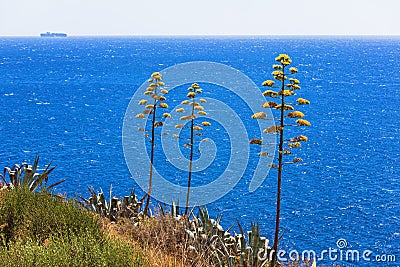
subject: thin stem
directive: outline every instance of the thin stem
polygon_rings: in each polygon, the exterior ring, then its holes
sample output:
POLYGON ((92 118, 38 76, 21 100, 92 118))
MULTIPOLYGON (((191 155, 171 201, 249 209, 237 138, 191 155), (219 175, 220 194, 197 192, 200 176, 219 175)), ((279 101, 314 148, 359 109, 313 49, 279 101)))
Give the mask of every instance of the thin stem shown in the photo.
POLYGON ((146 194, 147 200, 146 198, 146 203, 144 211, 144 215, 148 215, 149 202, 150 202, 152 187, 153 170, 154 162, 154 158, 155 138, 155 127, 156 117, 157 101, 158 100, 154 99, 153 112, 151 128, 151 149, 150 162, 149 181, 149 185, 148 190, 146 194))
MULTIPOLYGON (((276 212, 275 229, 274 242, 272 250, 274 251, 273 256, 272 262, 272 266, 276 266, 277 258, 277 251, 279 239, 280 216, 281 196, 282 171, 283 163, 283 155, 284 133, 284 112, 285 96, 282 92, 281 97, 280 122, 280 133, 278 157, 278 167, 277 190, 277 196, 276 203, 277 201, 276 212)), ((285 83, 284 76, 285 78, 285 67, 282 63, 283 68, 282 69, 283 74, 281 90, 284 91, 285 83)))
POLYGON ((194 105, 195 99, 193 98, 192 102, 192 106, 191 117, 192 115, 191 123, 190 132, 191 130, 190 143, 190 158, 188 178, 187 191, 186 203, 185 212, 186 216, 188 213, 189 203, 190 193, 190 189, 192 176, 193 158, 194 137, 194 105))

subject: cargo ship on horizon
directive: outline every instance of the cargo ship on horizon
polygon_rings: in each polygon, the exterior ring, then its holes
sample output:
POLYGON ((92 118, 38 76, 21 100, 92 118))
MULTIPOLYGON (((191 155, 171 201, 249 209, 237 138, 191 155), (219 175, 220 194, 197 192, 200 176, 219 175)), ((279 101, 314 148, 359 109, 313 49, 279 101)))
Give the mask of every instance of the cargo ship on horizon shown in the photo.
POLYGON ((57 33, 48 32, 44 33, 42 33, 41 32, 40 37, 67 37, 67 34, 65 33, 57 33))

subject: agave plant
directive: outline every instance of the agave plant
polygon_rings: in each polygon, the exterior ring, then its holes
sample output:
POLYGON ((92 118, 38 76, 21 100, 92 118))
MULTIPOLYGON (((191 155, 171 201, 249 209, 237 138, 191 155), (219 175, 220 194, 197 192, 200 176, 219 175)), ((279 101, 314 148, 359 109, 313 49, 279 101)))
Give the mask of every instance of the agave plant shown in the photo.
POLYGON ((115 196, 112 196, 112 186, 110 186, 109 199, 107 201, 103 192, 101 188, 97 194, 94 188, 89 186, 88 188, 90 195, 88 199, 83 198, 82 196, 78 196, 79 199, 84 202, 82 204, 89 210, 98 214, 99 216, 108 218, 112 221, 115 221, 119 218, 127 218, 131 219, 136 222, 139 222, 140 218, 142 218, 144 214, 142 210, 142 202, 139 201, 137 196, 133 189, 128 196, 124 196, 122 200, 115 196))
MULTIPOLYGON (((308 137, 301 135, 286 140, 284 134, 288 126, 311 126, 310 122, 304 119, 304 113, 294 110, 296 106, 307 105, 311 102, 303 98, 298 98, 294 104, 286 101, 295 95, 300 88, 298 79, 288 77, 297 73, 298 69, 294 67, 288 67, 293 62, 287 54, 281 54, 275 59, 279 63, 272 66, 274 70, 272 73, 274 80, 265 80, 262 85, 271 88, 262 93, 263 95, 270 98, 280 100, 276 102, 272 101, 265 102, 262 106, 264 108, 271 108, 277 112, 276 119, 279 125, 269 127, 264 130, 264 133, 278 135, 279 139, 278 154, 277 158, 261 151, 258 155, 270 157, 277 161, 277 164, 271 162, 270 166, 277 170, 277 186, 275 230, 274 237, 274 242, 272 250, 272 266, 276 266, 280 227, 281 195, 281 187, 282 181, 283 165, 297 163, 302 161, 302 158, 294 157, 289 161, 284 162, 284 157, 289 157, 293 154, 292 150, 301 147, 301 142, 308 142, 308 137), (291 119, 296 119, 294 123, 285 123, 291 119), (274 84, 277 80, 277 85, 274 84), (276 89, 276 91, 271 89, 276 89)), ((252 115, 252 119, 267 119, 265 112, 259 112, 252 115)), ((250 140, 250 144, 263 145, 262 139, 255 138, 250 140)))
POLYGON ((193 219, 188 222, 186 232, 188 243, 187 249, 200 255, 209 255, 207 260, 211 266, 227 266, 232 267, 241 266, 251 266, 257 267, 266 266, 268 260, 266 256, 270 249, 268 239, 259 235, 259 225, 255 223, 251 225, 251 231, 244 232, 242 226, 238 223, 240 234, 234 233, 234 235, 230 234, 231 227, 225 230, 220 224, 222 218, 219 214, 215 220, 210 218, 208 211, 205 207, 199 207, 198 215, 196 216, 191 212, 193 219))
MULTIPOLYGON (((162 74, 158 72, 154 72, 151 77, 148 81, 149 85, 144 93, 144 95, 150 98, 150 102, 146 99, 140 100, 138 104, 145 106, 143 112, 136 115, 136 118, 149 120, 151 122, 149 134, 144 128, 140 128, 137 130, 145 132, 144 135, 146 138, 150 138, 151 145, 150 154, 150 162, 149 179, 149 183, 147 192, 142 201, 146 198, 146 202, 144 210, 144 214, 148 215, 149 205, 151 196, 153 180, 154 156, 155 151, 156 139, 156 134, 155 129, 163 126, 164 124, 160 119, 157 114, 158 109, 167 109, 169 104, 165 103, 166 100, 166 95, 168 94, 168 90, 162 88, 166 85, 162 80, 162 74)), ((162 118, 169 118, 172 116, 167 112, 162 113, 162 118)))
POLYGON ((48 185, 49 174, 52 173, 56 166, 51 167, 52 162, 46 165, 45 169, 40 173, 38 172, 39 156, 36 156, 33 165, 29 165, 29 164, 25 162, 21 164, 15 164, 11 167, 5 167, 2 175, 0 172, 0 177, 3 183, 2 188, 11 190, 17 187, 22 186, 27 186, 30 191, 43 190, 49 190, 67 180, 65 179, 57 182, 50 185, 48 185), (9 180, 8 182, 6 178, 8 174, 9 180))
MULTIPOLYGON (((190 149, 189 158, 189 167, 187 185, 186 203, 185 210, 185 214, 188 214, 190 194, 192 176, 193 164, 193 156, 195 153, 195 136, 201 136, 202 134, 203 127, 211 126, 210 122, 206 121, 203 121, 199 124, 196 119, 199 116, 206 116, 207 114, 204 110, 202 104, 208 102, 203 98, 198 98, 198 95, 202 93, 202 90, 197 83, 193 83, 188 89, 187 99, 182 101, 182 104, 189 106, 188 111, 186 115, 180 117, 180 120, 188 122, 189 126, 185 128, 184 124, 178 124, 174 127, 178 129, 189 128, 190 134, 190 138, 182 138, 190 140, 183 146, 190 149)), ((185 112, 185 108, 179 108, 175 111, 181 114, 185 112)), ((177 138, 181 138, 180 135, 173 135, 177 138)))

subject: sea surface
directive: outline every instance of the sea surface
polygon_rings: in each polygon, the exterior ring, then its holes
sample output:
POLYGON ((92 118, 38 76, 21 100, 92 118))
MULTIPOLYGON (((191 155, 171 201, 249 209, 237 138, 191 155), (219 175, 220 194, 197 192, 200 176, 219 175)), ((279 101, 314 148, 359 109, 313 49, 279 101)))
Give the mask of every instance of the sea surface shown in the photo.
MULTIPOLYGON (((299 70, 297 75, 302 87, 297 96, 311 100, 311 105, 302 109, 312 126, 297 132, 308 136, 310 140, 294 153, 303 159, 302 164, 286 166, 283 174, 282 217, 281 225, 284 232, 281 244, 283 250, 314 250, 319 253, 330 248, 338 249, 337 241, 344 238, 348 245, 342 249, 369 250, 373 252, 372 262, 329 261, 326 256, 324 263, 341 262, 346 266, 400 266, 400 37, 256 37, 69 37, 65 38, 0 38, 0 167, 26 161, 33 162, 35 155, 40 154, 42 167, 51 161, 58 166, 49 179, 54 182, 64 178, 69 179, 54 190, 72 197, 76 194, 88 197, 87 185, 108 192, 111 184, 115 195, 124 196, 133 187, 140 196, 144 193, 136 184, 125 162, 122 144, 122 129, 125 113, 132 96, 153 72, 182 63, 194 61, 211 61, 225 64, 242 72, 258 85, 271 77, 271 66, 279 53, 288 53, 299 70), (376 262, 375 255, 396 255, 397 262, 376 262)), ((236 219, 248 230, 251 222, 259 222, 263 236, 273 240, 276 187, 276 172, 271 170, 260 188, 250 193, 248 188, 257 159, 257 148, 252 147, 250 162, 243 176, 233 190, 223 197, 207 206, 213 217, 221 212, 224 229, 232 225, 237 232, 236 219)), ((223 126, 215 122, 215 127, 203 133, 217 144, 218 150, 215 160, 205 171, 194 176, 193 186, 209 182, 223 172, 230 157, 229 140, 223 126)), ((201 84, 206 97, 218 99, 241 111, 241 117, 250 134, 254 132, 251 114, 236 96, 221 88, 201 84)), ((186 184, 186 172, 175 171, 161 155, 156 162, 171 180, 179 184, 186 184)), ((177 104, 183 99, 179 94, 169 94, 167 100, 177 104)), ((148 169, 142 169, 143 174, 147 175, 148 169)), ((157 156, 162 153, 158 147, 157 156)))

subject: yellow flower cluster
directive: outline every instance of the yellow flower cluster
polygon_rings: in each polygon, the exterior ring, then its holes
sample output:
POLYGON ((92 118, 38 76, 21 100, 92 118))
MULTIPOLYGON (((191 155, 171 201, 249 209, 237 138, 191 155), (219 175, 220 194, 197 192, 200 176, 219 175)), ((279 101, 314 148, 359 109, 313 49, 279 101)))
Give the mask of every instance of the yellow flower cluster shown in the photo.
POLYGON ((180 113, 184 112, 184 108, 180 108, 176 109, 176 112, 180 113))
POLYGON ((146 109, 150 109, 154 108, 154 105, 153 104, 149 104, 145 106, 146 109))
POLYGON ((154 72, 151 76, 153 79, 160 80, 162 79, 162 75, 158 72, 154 72))
POLYGON ((281 81, 286 80, 287 78, 284 74, 284 72, 282 71, 273 71, 272 74, 274 77, 274 79, 281 81))
POLYGON ((294 84, 300 84, 299 80, 294 78, 290 78, 289 81, 294 84))
POLYGON ((198 131, 204 130, 203 129, 203 128, 199 126, 194 126, 193 130, 198 131))
POLYGON ((157 95, 153 95, 152 98, 157 101, 164 101, 167 99, 163 96, 157 95))
POLYGON ((289 118, 303 118, 304 116, 304 114, 302 112, 298 111, 294 111, 287 114, 288 119, 289 118))
POLYGON ((165 113, 164 112, 163 117, 167 118, 171 118, 171 114, 169 113, 165 113))
POLYGON ((278 93, 272 90, 267 90, 263 92, 263 95, 268 97, 272 97, 274 98, 278 96, 278 93))
POLYGON ((291 155, 292 153, 292 152, 286 149, 283 150, 283 155, 291 155))
POLYGON ((298 90, 302 88, 297 84, 287 84, 286 87, 292 90, 298 90))
POLYGON ((262 144, 262 140, 257 138, 252 138, 254 139, 251 139, 249 143, 252 144, 261 145, 262 144))
POLYGON ((290 70, 291 74, 294 74, 298 72, 298 69, 294 67, 291 67, 290 70))
POLYGON ((296 120, 296 123, 300 126, 311 126, 311 123, 308 121, 303 119, 300 119, 296 120))
MULTIPOLYGON (((288 110, 294 110, 293 106, 285 104, 284 103, 283 110, 287 111, 288 110)), ((275 109, 280 110, 282 109, 282 105, 278 104, 280 105, 275 106, 275 109)))
POLYGON ((159 103, 159 107, 162 108, 168 108, 169 107, 168 104, 164 103, 159 103))
POLYGON ((278 70, 282 69, 282 66, 277 64, 275 64, 271 67, 273 67, 273 69, 278 70))
POLYGON ((199 115, 206 116, 207 114, 207 113, 203 111, 200 111, 196 113, 199 115))
POLYGON ((262 85, 263 86, 273 87, 272 86, 276 83, 272 80, 267 80, 263 82, 262 85))
POLYGON ((204 107, 199 105, 194 107, 195 110, 204 111, 204 107))
POLYGON ((140 100, 138 104, 141 105, 146 105, 147 104, 147 100, 143 99, 141 100, 140 100))
POLYGON ((289 90, 284 90, 282 91, 281 91, 277 94, 281 95, 282 95, 282 94, 286 96, 290 96, 295 94, 293 91, 289 90))
POLYGON ((202 103, 206 103, 208 101, 206 99, 202 98, 200 98, 200 102, 202 103))
POLYGON ((180 120, 191 120, 195 118, 195 115, 191 116, 193 115, 186 115, 188 116, 184 116, 180 117, 180 120))
POLYGON ((279 168, 276 164, 270 163, 266 165, 275 169, 279 169, 279 168))
POLYGON ((303 98, 299 98, 296 100, 299 105, 306 105, 310 104, 310 101, 303 98))
POLYGON ((282 131, 280 130, 283 130, 283 127, 277 126, 271 126, 269 127, 263 130, 265 131, 262 132, 272 134, 282 131))
POLYGON ((297 140, 300 141, 307 142, 308 141, 308 137, 303 135, 301 135, 297 137, 297 140))
POLYGON ((144 114, 140 113, 139 115, 138 113, 135 117, 135 118, 139 118, 143 119, 144 118, 144 114))
POLYGON ((212 123, 205 121, 201 123, 203 124, 202 125, 207 127, 212 125, 210 124, 212 123))
POLYGON ((301 162, 304 161, 300 158, 297 158, 297 157, 293 159, 293 163, 301 162))
POLYGON ((300 148, 301 147, 301 143, 299 142, 293 142, 295 143, 290 143, 287 145, 291 148, 300 148))
POLYGON ((262 112, 259 112, 254 114, 250 117, 252 118, 255 119, 263 119, 267 117, 266 113, 262 112))
POLYGON ((286 54, 280 54, 275 60, 279 62, 284 66, 290 65, 290 64, 292 61, 288 55, 286 54))
POLYGON ((194 98, 196 95, 196 93, 194 92, 189 92, 187 95, 188 98, 194 98))
POLYGON ((273 108, 277 106, 278 104, 275 102, 269 101, 262 104, 263 109, 264 108, 273 108))

